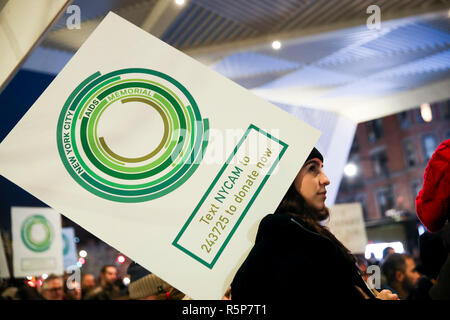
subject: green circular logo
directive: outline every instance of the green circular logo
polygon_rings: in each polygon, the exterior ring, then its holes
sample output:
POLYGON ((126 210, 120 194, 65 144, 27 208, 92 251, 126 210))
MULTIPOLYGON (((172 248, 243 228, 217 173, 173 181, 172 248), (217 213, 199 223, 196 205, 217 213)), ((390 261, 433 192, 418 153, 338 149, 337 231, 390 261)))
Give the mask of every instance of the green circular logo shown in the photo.
POLYGON ((147 201, 161 197, 171 192, 180 186, 194 173, 202 159, 208 143, 209 121, 202 118, 196 102, 186 88, 170 76, 154 70, 138 68, 116 70, 102 76, 98 71, 86 79, 70 94, 60 114, 57 129, 57 145, 62 162, 69 173, 83 188, 96 195, 112 201, 132 203, 147 201))
POLYGON ((23 242, 26 247, 32 251, 37 252, 42 252, 47 250, 50 248, 53 238, 53 229, 50 222, 42 215, 34 215, 29 217, 22 223, 21 232, 21 237, 23 242))

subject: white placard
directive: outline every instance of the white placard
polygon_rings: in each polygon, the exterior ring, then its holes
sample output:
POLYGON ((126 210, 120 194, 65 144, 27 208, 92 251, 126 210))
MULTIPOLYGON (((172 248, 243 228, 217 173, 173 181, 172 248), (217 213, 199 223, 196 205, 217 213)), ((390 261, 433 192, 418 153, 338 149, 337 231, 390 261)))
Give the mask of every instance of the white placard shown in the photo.
POLYGON ((15 278, 30 276, 40 276, 43 274, 53 274, 61 275, 63 271, 62 244, 61 221, 61 215, 52 208, 34 207, 11 207, 12 234, 13 240, 13 270, 15 278))
POLYGON ((258 223, 265 215, 274 211, 318 139, 320 132, 260 98, 116 15, 110 12, 0 146, 0 173, 98 237, 194 299, 220 299, 253 244, 258 223), (226 222, 223 216, 232 204, 237 210, 226 222), (236 203, 239 192, 244 192, 241 203, 236 203))
POLYGON ((365 253, 365 248, 368 242, 361 203, 347 203, 343 204, 337 204, 330 207, 330 219, 328 225, 330 230, 335 236, 339 240, 354 254, 361 254, 365 253))
POLYGON ((10 274, 9 269, 7 264, 6 255, 4 250, 4 246, 1 234, 0 235, 0 278, 10 278, 10 274))
POLYGON ((76 248, 74 228, 70 227, 65 227, 67 228, 62 228, 62 242, 63 258, 63 262, 64 270, 66 270, 70 267, 72 267, 71 269, 76 266, 78 260, 77 259, 77 252, 76 248))

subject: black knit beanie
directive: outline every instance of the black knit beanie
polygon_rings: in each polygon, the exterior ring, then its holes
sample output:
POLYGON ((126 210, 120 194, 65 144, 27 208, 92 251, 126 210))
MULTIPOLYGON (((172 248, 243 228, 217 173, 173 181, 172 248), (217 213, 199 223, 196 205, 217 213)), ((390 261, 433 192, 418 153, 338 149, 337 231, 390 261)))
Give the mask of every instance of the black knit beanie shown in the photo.
POLYGON ((305 161, 305 163, 310 160, 316 158, 320 159, 323 163, 324 160, 322 154, 314 147, 309 155, 305 161))

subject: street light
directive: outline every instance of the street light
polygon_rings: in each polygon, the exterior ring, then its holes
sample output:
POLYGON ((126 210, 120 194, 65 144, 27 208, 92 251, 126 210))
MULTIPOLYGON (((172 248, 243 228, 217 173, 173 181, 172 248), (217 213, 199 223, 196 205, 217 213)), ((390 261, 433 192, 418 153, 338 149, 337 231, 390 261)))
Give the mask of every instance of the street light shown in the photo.
POLYGON ((121 264, 125 262, 126 258, 122 255, 119 255, 116 260, 117 260, 117 262, 121 264))
POLYGON ((431 107, 429 103, 423 103, 420 107, 420 111, 422 119, 426 122, 431 122, 432 120, 432 112, 431 107))
POLYGON ((272 48, 275 50, 279 50, 281 47, 281 42, 277 40, 276 40, 272 42, 272 48))
POLYGON ((352 177, 356 176, 358 172, 358 168, 354 163, 350 162, 344 168, 344 174, 349 177, 352 177))
POLYGON ((79 252, 79 256, 83 258, 85 258, 87 255, 87 251, 83 250, 80 250, 79 252))

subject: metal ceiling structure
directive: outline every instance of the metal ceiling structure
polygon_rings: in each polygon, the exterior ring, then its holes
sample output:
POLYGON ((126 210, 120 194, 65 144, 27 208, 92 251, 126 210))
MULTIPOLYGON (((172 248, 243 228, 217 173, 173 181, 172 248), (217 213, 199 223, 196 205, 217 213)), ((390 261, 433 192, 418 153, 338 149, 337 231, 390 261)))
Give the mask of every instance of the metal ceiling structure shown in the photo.
MULTIPOLYGON (((450 98, 450 1, 446 0, 261 0, 187 0, 183 6, 178 6, 171 0, 75 0, 72 4, 80 6, 82 23, 80 29, 67 29, 66 24, 67 15, 62 16, 45 38, 38 50, 45 55, 59 55, 62 66, 81 45, 109 11, 116 13, 173 46, 210 66, 220 73, 275 104, 291 105, 335 112, 357 122, 368 120, 414 107, 422 103, 450 98), (381 19, 381 29, 370 29, 365 25, 369 16, 367 9, 371 4, 380 7, 381 19), (280 40, 283 47, 279 50, 271 49, 272 40, 280 40)), ((28 61, 26 67, 31 69, 45 65, 42 60, 28 61)), ((58 58, 48 58, 56 62, 58 58)))

